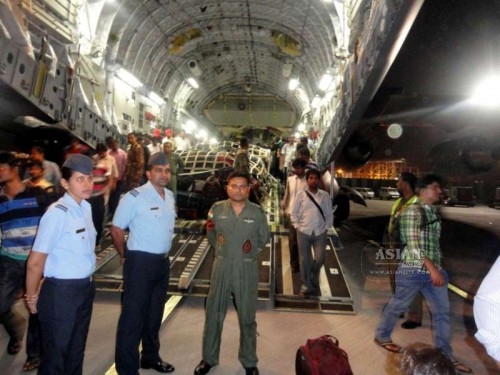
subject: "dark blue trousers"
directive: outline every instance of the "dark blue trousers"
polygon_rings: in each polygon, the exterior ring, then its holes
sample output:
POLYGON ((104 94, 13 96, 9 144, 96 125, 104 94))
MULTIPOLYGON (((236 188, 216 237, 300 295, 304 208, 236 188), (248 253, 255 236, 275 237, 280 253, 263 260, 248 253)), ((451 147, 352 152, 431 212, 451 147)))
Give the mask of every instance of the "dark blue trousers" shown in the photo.
POLYGON ((41 364, 38 375, 71 375, 83 374, 83 362, 86 342, 91 319, 95 287, 94 283, 90 278, 65 280, 63 279, 45 278, 41 290, 37 307, 41 326, 43 348, 41 364))
POLYGON ((118 374, 123 375, 137 375, 140 366, 139 355, 139 345, 142 339, 142 349, 141 356, 145 361, 154 363, 160 360, 159 352, 160 346, 159 333, 167 295, 170 263, 168 256, 128 250, 126 254, 126 259, 123 269, 124 289, 122 303, 122 309, 117 330, 115 360, 118 374))

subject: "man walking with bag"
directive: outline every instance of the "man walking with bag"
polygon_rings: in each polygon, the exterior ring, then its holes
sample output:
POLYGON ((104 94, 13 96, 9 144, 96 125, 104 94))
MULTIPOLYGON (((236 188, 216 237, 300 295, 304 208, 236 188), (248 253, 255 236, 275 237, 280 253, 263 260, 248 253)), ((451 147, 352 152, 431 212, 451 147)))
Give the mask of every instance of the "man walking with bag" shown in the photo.
POLYGON ((291 223, 297 232, 297 237, 299 252, 301 278, 303 283, 299 296, 306 297, 319 294, 319 272, 324 263, 327 238, 327 229, 333 224, 333 211, 330 195, 324 191, 319 189, 319 185, 321 180, 321 173, 317 170, 311 169, 306 172, 307 189, 298 193, 291 212, 291 223), (314 254, 314 259, 312 258, 311 247, 313 248, 314 254))

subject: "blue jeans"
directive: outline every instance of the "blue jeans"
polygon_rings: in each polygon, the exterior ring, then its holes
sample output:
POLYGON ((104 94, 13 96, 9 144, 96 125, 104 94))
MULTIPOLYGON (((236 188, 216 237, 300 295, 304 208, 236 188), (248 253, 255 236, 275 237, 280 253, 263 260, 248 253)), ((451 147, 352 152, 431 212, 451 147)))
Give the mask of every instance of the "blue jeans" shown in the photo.
POLYGON ((319 234, 314 234, 308 235, 298 230, 297 231, 297 238, 300 260, 300 271, 303 285, 308 292, 316 290, 318 288, 319 280, 319 272, 324 263, 325 257, 325 252, 327 241, 327 232, 319 234), (314 259, 312 258, 311 251, 311 246, 314 252, 314 259))
POLYGON ((391 339, 391 334, 400 314, 407 310, 411 303, 419 292, 423 295, 428 305, 432 318, 434 345, 443 350, 452 359, 452 349, 449 344, 451 335, 450 320, 450 308, 447 285, 448 283, 448 275, 442 268, 441 272, 445 281, 443 286, 439 287, 433 286, 431 282, 430 275, 416 268, 403 267, 401 263, 397 269, 396 280, 396 288, 395 292, 386 306, 383 311, 382 316, 376 331, 376 339, 383 342, 391 339))

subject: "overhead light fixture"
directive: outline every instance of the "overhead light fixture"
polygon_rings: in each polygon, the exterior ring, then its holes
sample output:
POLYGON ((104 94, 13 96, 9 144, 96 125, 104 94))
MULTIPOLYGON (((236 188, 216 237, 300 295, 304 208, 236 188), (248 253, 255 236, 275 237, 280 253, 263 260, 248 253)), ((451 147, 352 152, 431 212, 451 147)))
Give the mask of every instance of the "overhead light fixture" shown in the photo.
POLYGON ((208 134, 206 130, 205 129, 201 129, 200 131, 196 133, 195 137, 199 139, 206 139, 208 136, 208 134))
POLYGON ((197 124, 192 120, 188 120, 183 124, 183 128, 186 133, 189 134, 193 133, 193 131, 197 128, 197 124))
POLYGON ((305 130, 306 126, 304 123, 300 123, 297 128, 297 129, 299 132, 303 132, 305 130))
POLYGON ((314 108, 314 109, 319 107, 321 101, 321 97, 319 95, 315 95, 315 96, 312 101, 311 103, 311 107, 314 108))
POLYGON ((289 90, 293 91, 298 87, 299 83, 299 79, 293 78, 291 78, 288 86, 289 90))
POLYGON ((151 91, 148 95, 148 98, 154 102, 156 104, 160 106, 164 104, 165 103, 163 99, 157 94, 155 92, 151 91))
POLYGON ((282 69, 282 76, 286 78, 290 77, 291 73, 292 73, 293 65, 291 62, 288 61, 284 63, 282 69))
POLYGON ((498 107, 500 103, 500 96, 498 93, 498 89, 500 82, 500 76, 492 76, 485 79, 478 84, 473 92, 471 100, 472 104, 488 107, 498 107))
POLYGON ((333 76, 331 73, 325 73, 322 77, 319 83, 318 88, 322 91, 326 91, 329 87, 332 82, 334 77, 333 76))
POLYGON ((199 84, 198 83, 194 78, 190 77, 187 80, 187 81, 194 89, 198 89, 199 88, 199 84))
POLYGON ((120 68, 116 73, 117 77, 130 86, 134 88, 138 88, 143 86, 142 82, 136 77, 132 74, 123 68, 120 68))

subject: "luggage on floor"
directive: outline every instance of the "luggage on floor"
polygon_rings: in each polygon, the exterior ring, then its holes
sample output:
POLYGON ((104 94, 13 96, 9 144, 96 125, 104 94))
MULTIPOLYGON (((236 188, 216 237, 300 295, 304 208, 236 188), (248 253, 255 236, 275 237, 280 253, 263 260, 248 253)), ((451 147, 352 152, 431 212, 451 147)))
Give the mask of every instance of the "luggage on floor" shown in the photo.
POLYGON ((296 370, 296 375, 353 375, 348 359, 347 353, 338 346, 338 340, 332 336, 328 335, 324 335, 318 338, 307 340, 306 344, 297 349, 295 366, 296 370))

